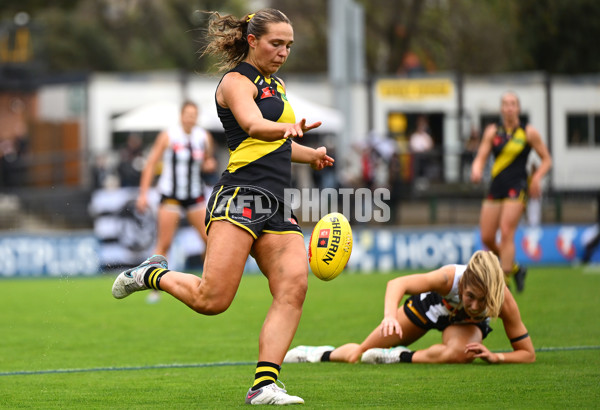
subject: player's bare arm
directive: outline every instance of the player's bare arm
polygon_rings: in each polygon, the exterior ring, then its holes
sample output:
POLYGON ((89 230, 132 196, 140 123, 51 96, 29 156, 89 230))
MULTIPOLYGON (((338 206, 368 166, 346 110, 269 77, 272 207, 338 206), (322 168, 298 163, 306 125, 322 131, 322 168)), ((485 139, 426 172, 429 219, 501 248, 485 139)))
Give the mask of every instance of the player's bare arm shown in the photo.
POLYGON ((450 291, 454 277, 455 269, 454 265, 448 265, 434 271, 423 274, 417 274, 399 277, 388 282, 386 289, 384 308, 384 317, 381 324, 381 332, 384 337, 389 335, 396 334, 400 335, 401 329, 397 317, 398 307, 405 294, 416 294, 430 291, 434 291, 444 295, 450 291))
POLYGON ((206 146, 205 157, 203 161, 202 167, 202 171, 208 173, 215 172, 217 167, 217 163, 214 154, 214 138, 210 132, 206 131, 206 146))
POLYGON ((150 188, 155 172, 156 166, 160 160, 169 143, 169 134, 165 131, 163 131, 158 134, 154 143, 148 156, 147 161, 140 178, 140 187, 138 197, 136 203, 136 207, 140 212, 144 212, 148 208, 147 195, 148 191, 150 188))
POLYGON ((472 164, 471 175, 471 181, 474 183, 478 183, 481 181, 483 174, 483 169, 491 151, 493 138, 496 133, 497 129, 496 124, 489 124, 486 128, 483 134, 482 139, 475 158, 472 164))
POLYGON ((529 188, 529 195, 534 198, 537 198, 541 196, 541 182, 543 178, 552 167, 552 161, 551 156, 538 131, 533 126, 528 125, 526 129, 527 141, 539 156, 541 160, 540 166, 536 170, 536 171, 532 176, 529 188))
POLYGON ((321 125, 319 122, 307 125, 305 119, 293 124, 270 121, 264 118, 260 110, 254 101, 257 95, 257 90, 254 84, 244 76, 238 73, 233 72, 224 76, 222 81, 217 90, 216 96, 218 105, 231 110, 239 125, 250 137, 267 141, 274 141, 282 138, 295 137, 302 137, 304 133, 321 125))
POLYGON ((325 147, 320 147, 316 149, 298 144, 296 142, 292 142, 292 149, 291 158, 292 162, 310 164, 314 169, 319 170, 327 166, 333 166, 334 159, 328 155, 327 155, 325 147))

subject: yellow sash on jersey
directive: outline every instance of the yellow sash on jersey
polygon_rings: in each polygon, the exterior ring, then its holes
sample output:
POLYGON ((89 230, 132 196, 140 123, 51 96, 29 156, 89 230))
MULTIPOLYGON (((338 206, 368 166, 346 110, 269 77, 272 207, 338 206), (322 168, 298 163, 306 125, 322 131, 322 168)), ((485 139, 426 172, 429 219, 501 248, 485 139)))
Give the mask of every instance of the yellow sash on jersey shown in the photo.
POLYGON ((495 160, 491 172, 492 177, 496 177, 501 171, 507 168, 526 147, 527 143, 527 139, 525 131, 523 128, 519 127, 515 132, 511 139, 507 142, 495 160))

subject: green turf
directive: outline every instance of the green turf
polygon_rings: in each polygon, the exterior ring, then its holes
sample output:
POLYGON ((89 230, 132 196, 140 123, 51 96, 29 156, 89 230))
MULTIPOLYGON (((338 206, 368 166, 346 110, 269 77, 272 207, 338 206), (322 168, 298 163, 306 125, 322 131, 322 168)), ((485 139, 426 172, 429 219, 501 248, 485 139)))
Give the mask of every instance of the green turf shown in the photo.
MULTIPOLYGON (((266 280, 260 275, 246 275, 231 309, 217 317, 201 317, 166 294, 157 305, 146 304, 144 292, 120 301, 111 298, 110 289, 114 275, 89 278, 0 280, 0 408, 226 408, 243 406, 243 397, 252 380, 257 352, 257 337, 270 301, 266 280), (225 362, 229 365, 200 366, 225 362), (171 367, 175 364, 197 367, 171 367)), ((379 366, 330 363, 285 365, 280 375, 290 392, 304 397, 307 408, 399 407, 418 408, 596 408, 600 406, 600 310, 597 293, 600 288, 600 272, 566 268, 530 268, 525 292, 516 296, 525 323, 536 347, 541 348, 535 364, 494 366, 478 361, 469 365, 397 365, 379 366), (597 346, 593 349, 573 350, 578 346, 597 346)), ((362 340, 381 319, 385 283, 395 275, 374 274, 368 275, 344 274, 332 282, 321 282, 311 277, 303 318, 293 344, 339 344, 362 340)), ((510 349, 499 320, 485 343, 493 350, 510 349)), ((429 333, 415 347, 439 341, 439 333, 429 333)))

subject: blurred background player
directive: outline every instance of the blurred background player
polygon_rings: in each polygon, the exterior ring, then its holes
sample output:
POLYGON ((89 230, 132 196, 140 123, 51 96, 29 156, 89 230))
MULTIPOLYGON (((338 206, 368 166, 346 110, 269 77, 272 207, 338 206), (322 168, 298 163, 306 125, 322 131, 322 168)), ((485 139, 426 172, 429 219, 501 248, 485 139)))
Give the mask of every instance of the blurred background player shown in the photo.
POLYGON ((490 152, 494 155, 494 160, 491 172, 492 180, 486 197, 483 202, 480 217, 481 238, 484 245, 499 256, 507 282, 514 276, 518 293, 524 289, 526 270, 515 262, 515 247, 514 240, 515 232, 525 208, 528 193, 531 198, 538 198, 542 195, 541 181, 552 166, 551 156, 538 131, 532 125, 519 123, 520 105, 517 95, 512 92, 506 92, 501 99, 501 123, 486 126, 476 157, 473 162, 471 172, 471 180, 475 183, 481 182, 484 168, 487 162, 490 152), (532 147, 540 158, 540 164, 532 175, 528 185, 527 160, 532 147), (495 238, 499 229, 501 235, 499 244, 495 238))
MULTIPOLYGON (((201 172, 215 172, 216 162, 213 156, 213 139, 210 133, 197 125, 199 110, 195 102, 187 101, 182 104, 179 124, 159 133, 151 149, 140 179, 140 187, 136 205, 139 212, 148 211, 148 191, 152 185, 158 164, 162 163, 162 170, 156 187, 161 196, 157 219, 157 236, 154 254, 167 255, 178 227, 182 212, 185 211, 188 221, 198 232, 206 245, 207 239, 204 219, 206 210, 205 189, 201 172)), ((161 295, 157 290, 148 295, 147 302, 152 303, 157 302, 161 295)))
POLYGON ((535 361, 535 351, 527 330, 521 319, 517 304, 510 291, 505 285, 504 276, 497 257, 491 251, 477 251, 466 265, 448 265, 425 274, 416 274, 399 277, 388 282, 385 298, 384 319, 361 344, 349 343, 335 349, 331 346, 299 346, 287 352, 284 363, 329 361, 354 363, 358 361, 374 364, 384 364, 405 362, 420 363, 470 363, 477 357, 489 363, 529 363, 535 361), (491 331, 490 318, 501 318, 506 334, 514 350, 508 353, 492 353, 481 342, 491 331), (442 332, 442 342, 421 350, 411 351, 405 347, 415 342, 433 328, 442 332), (412 295, 399 309, 398 305, 406 294, 412 295))

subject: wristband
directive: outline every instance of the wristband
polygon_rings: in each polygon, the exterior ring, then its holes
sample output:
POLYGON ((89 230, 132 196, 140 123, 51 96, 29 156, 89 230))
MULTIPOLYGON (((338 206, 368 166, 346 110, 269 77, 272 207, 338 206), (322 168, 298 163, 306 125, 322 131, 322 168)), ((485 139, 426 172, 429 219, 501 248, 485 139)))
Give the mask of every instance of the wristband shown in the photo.
POLYGON ((505 359, 504 354, 500 353, 497 353, 498 359, 499 359, 499 363, 504 363, 505 359))

